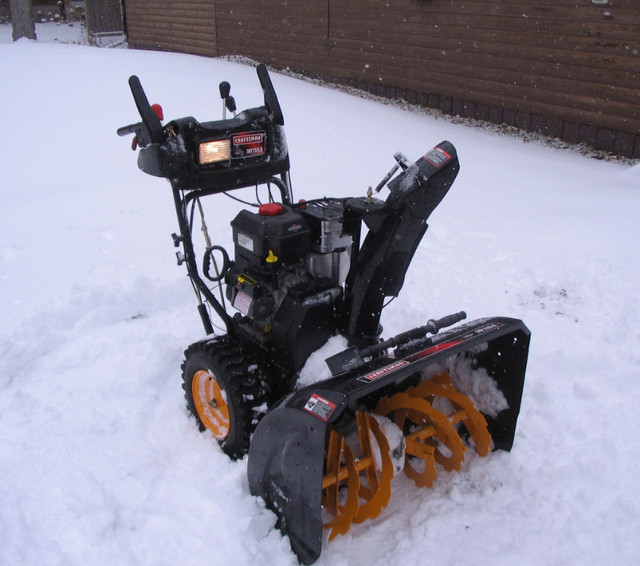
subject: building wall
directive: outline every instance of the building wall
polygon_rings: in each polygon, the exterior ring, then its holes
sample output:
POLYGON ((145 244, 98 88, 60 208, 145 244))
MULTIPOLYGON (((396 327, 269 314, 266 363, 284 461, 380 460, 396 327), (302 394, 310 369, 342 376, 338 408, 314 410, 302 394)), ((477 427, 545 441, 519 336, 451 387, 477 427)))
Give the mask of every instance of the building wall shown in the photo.
POLYGON ((142 49, 175 51, 208 56, 216 56, 216 28, 214 24, 215 4, 213 0, 125 0, 123 4, 125 9, 125 21, 129 46, 142 49))
POLYGON ((129 44, 133 47, 174 50, 206 55, 242 55, 275 66, 346 84, 383 96, 395 97, 437 108, 449 113, 508 124, 631 157, 640 157, 640 4, 639 0, 329 0, 206 0, 179 2, 167 0, 126 0, 129 44))

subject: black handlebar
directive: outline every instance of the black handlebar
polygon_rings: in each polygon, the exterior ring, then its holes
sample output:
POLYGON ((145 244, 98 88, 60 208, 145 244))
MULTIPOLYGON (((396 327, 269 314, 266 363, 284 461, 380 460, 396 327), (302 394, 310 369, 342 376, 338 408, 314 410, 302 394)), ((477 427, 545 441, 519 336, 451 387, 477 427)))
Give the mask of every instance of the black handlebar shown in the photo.
MULTIPOLYGON (((142 147, 150 143, 163 143, 167 136, 160 119, 152 109, 138 76, 132 75, 128 81, 136 106, 143 122, 122 127, 117 130, 119 136, 134 134, 138 137, 138 142, 142 147)), ((260 63, 256 70, 264 95, 264 103, 274 122, 279 125, 284 125, 284 117, 266 66, 260 63)), ((229 96, 230 86, 228 82, 224 81, 220 85, 220 93, 230 111, 235 112, 236 108, 234 98, 229 96)))
POLYGON ((133 131, 128 131, 119 135, 124 135, 135 132, 139 136, 141 145, 145 145, 146 142, 153 143, 162 143, 166 138, 165 132, 160 120, 151 107, 138 77, 134 75, 129 78, 129 83, 136 106, 141 117, 143 127, 138 128, 138 124, 122 128, 118 132, 121 130, 127 130, 127 128, 135 128, 133 131))
POLYGON ((119 128, 118 128, 117 132, 118 136, 124 136, 132 134, 136 134, 136 136, 144 125, 141 122, 133 124, 119 128))
POLYGON ((267 68, 264 64, 259 64, 256 69, 258 76, 264 95, 265 105, 268 111, 272 114, 274 122, 279 125, 284 125, 284 120, 281 108, 271 80, 267 68))

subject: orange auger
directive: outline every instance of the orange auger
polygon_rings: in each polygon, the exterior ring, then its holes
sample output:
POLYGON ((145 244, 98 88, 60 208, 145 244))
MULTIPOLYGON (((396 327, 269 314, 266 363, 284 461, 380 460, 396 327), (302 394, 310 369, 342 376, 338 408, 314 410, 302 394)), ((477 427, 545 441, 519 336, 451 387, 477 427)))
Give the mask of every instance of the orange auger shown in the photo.
POLYGON ((405 472, 420 487, 431 487, 437 475, 436 463, 440 464, 446 471, 459 470, 464 458, 466 449, 455 425, 463 424, 468 432, 480 456, 487 456, 491 447, 491 439, 484 416, 477 410, 470 399, 455 390, 448 371, 434 378, 395 396, 381 399, 375 411, 387 416, 393 414, 396 424, 405 431, 408 424, 412 432, 406 437, 406 455, 405 472), (454 410, 449 415, 434 408, 434 402, 441 399, 447 400, 454 410), (419 472, 413 464, 414 460, 423 460, 423 470, 419 472), (447 450, 441 450, 438 446, 444 446, 447 450))
MULTIPOLYGON (((436 463, 447 471, 459 470, 467 450, 458 431, 466 431, 480 456, 486 456, 491 448, 491 439, 486 420, 468 397, 458 392, 452 382, 449 372, 445 372, 403 392, 379 400, 374 413, 391 419, 404 434, 404 472, 420 487, 431 487, 437 475, 436 463), (448 405, 449 414, 434 407, 448 405)), ((389 441, 383 433, 376 417, 360 410, 356 415, 357 433, 349 443, 340 432, 332 428, 329 433, 327 445, 326 472, 322 479, 323 506, 328 519, 323 526, 330 529, 329 540, 348 531, 352 524, 377 517, 391 498, 391 483, 394 473, 389 441)))
POLYGON ((354 453, 341 433, 333 428, 329 434, 326 465, 326 473, 322 479, 323 497, 323 505, 328 515, 334 517, 323 526, 331 529, 330 540, 339 534, 345 534, 353 523, 360 523, 367 519, 374 519, 387 504, 391 495, 391 481, 394 474, 388 441, 375 418, 362 411, 356 412, 358 455, 354 457, 354 453), (340 493, 344 485, 347 493, 343 504, 339 503, 340 493), (372 436, 381 462, 376 462, 376 455, 372 446, 372 436))

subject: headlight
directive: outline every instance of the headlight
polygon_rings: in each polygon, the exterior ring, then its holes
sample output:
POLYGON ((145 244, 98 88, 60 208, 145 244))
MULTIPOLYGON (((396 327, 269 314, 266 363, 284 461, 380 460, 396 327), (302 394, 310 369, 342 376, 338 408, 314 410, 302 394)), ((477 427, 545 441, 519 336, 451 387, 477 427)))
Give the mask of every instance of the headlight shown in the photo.
POLYGON ((224 139, 222 140, 218 140, 201 143, 199 146, 199 164, 210 164, 229 160, 231 156, 231 145, 229 139, 224 139))

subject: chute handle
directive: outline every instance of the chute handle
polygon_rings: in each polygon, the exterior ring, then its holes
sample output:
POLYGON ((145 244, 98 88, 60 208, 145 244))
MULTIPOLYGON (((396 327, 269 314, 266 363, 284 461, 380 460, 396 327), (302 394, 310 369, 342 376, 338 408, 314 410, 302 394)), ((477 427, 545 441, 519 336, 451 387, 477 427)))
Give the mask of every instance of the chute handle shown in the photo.
POLYGON ((428 333, 437 334, 440 329, 453 325, 460 321, 465 319, 467 315, 463 310, 459 312, 448 315, 436 320, 432 319, 428 321, 426 325, 422 328, 426 330, 425 334, 428 333))

